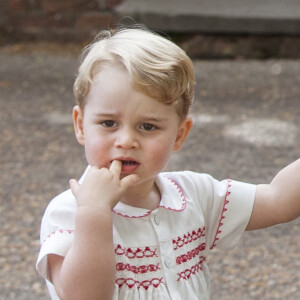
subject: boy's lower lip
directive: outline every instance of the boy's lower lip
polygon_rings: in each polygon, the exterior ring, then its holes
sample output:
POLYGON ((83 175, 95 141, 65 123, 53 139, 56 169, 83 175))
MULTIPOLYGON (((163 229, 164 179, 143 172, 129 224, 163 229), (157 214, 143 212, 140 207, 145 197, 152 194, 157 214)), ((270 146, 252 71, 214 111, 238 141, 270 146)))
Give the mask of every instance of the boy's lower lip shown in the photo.
POLYGON ((139 164, 139 163, 132 161, 122 161, 122 168, 121 172, 124 173, 129 173, 133 172, 138 168, 139 164))

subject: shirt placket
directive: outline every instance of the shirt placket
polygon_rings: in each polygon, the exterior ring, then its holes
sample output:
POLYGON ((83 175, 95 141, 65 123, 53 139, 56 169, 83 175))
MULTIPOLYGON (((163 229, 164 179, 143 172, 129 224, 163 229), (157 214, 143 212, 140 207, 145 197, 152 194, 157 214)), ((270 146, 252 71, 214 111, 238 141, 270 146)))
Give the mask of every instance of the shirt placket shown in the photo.
POLYGON ((177 288, 178 288, 176 284, 177 280, 176 263, 176 257, 174 252, 172 240, 166 238, 170 233, 164 217, 165 213, 164 208, 159 208, 151 213, 150 218, 151 216, 151 222, 158 241, 158 246, 160 253, 161 265, 163 270, 165 283, 169 293, 171 299, 178 299, 177 288))

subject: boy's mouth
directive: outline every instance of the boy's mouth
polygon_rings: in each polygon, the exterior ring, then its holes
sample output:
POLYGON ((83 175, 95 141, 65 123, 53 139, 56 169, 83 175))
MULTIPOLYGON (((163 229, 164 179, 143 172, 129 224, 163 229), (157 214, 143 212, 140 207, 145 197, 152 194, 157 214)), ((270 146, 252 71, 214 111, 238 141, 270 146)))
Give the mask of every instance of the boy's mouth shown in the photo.
POLYGON ((129 173, 133 172, 138 168, 139 164, 137 161, 130 159, 116 159, 122 162, 122 173, 129 173))
POLYGON ((122 161, 122 165, 136 165, 137 163, 137 162, 129 160, 127 161, 122 160, 121 163, 122 161))

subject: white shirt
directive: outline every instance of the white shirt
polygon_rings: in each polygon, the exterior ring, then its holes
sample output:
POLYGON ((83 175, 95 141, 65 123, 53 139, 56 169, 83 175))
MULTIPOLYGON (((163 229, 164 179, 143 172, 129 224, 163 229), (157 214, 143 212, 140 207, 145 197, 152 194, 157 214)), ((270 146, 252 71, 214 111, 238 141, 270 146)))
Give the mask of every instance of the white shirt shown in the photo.
MULTIPOLYGON (((173 299, 209 299, 209 273, 206 259, 210 250, 216 247, 221 248, 230 248, 237 244, 249 221, 253 206, 256 188, 254 185, 230 180, 218 181, 206 174, 187 172, 169 172, 158 174, 156 182, 162 197, 159 207, 152 211, 127 205, 119 202, 113 211, 113 235, 116 258, 116 268, 117 272, 113 299, 173 299)), ((41 230, 41 247, 37 263, 37 269, 46 280, 52 299, 58 299, 53 286, 49 281, 47 257, 50 253, 65 256, 72 243, 75 228, 76 200, 69 189, 52 200, 47 208, 42 221, 41 230)))

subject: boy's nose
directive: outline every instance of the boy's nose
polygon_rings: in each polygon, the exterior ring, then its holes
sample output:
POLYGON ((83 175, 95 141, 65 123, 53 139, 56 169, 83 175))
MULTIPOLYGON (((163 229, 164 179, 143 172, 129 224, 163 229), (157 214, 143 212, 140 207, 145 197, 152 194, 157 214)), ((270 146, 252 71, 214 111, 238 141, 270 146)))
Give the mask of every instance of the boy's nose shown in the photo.
POLYGON ((123 128, 125 129, 119 131, 115 141, 115 146, 118 148, 131 149, 139 147, 138 146, 138 142, 135 134, 132 129, 127 129, 123 128))

